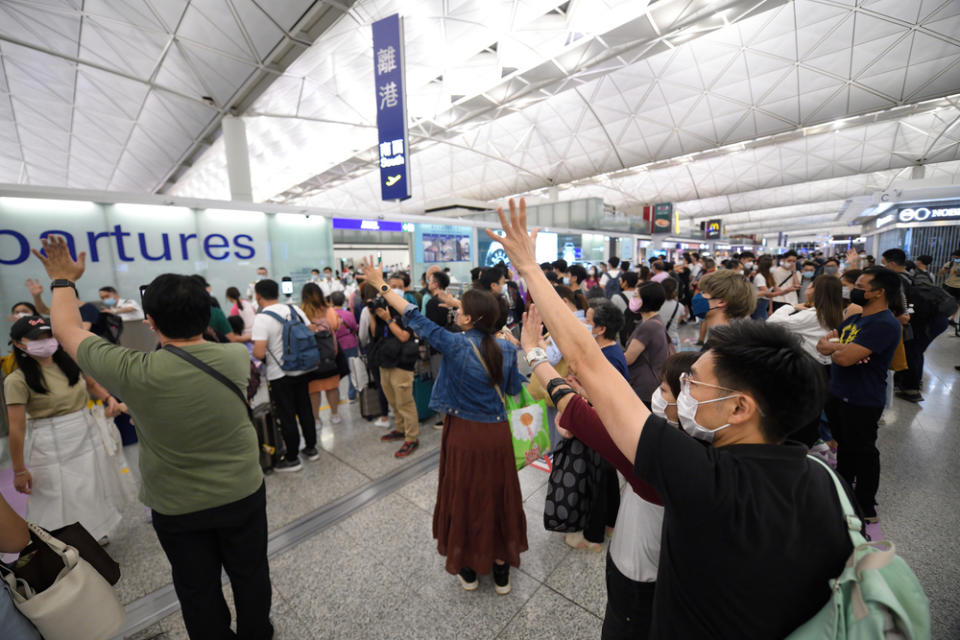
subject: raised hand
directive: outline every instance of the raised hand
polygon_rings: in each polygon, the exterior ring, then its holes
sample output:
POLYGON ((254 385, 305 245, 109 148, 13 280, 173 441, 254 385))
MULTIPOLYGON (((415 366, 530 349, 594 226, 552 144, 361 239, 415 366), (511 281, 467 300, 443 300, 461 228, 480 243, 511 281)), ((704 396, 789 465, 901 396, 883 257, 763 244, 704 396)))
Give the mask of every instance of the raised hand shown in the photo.
POLYGON ((384 283, 382 266, 376 265, 373 254, 366 258, 362 259, 358 269, 368 283, 378 288, 384 283))
POLYGON ((485 229, 486 234, 493 240, 501 243, 511 262, 520 271, 525 267, 536 266, 535 242, 538 229, 534 229, 531 233, 527 233, 526 210, 525 198, 519 198, 519 209, 513 198, 508 200, 509 210, 509 219, 501 206, 497 209, 504 235, 500 236, 488 229, 485 229))
POLYGON ((44 294, 44 288, 42 284, 37 280, 30 278, 26 280, 26 286, 29 292, 33 296, 38 296, 44 294))
POLYGON ((529 351, 539 346, 542 333, 542 321, 535 304, 531 304, 529 310, 523 314, 523 320, 520 341, 522 347, 524 351, 529 351))
POLYGON ((35 248, 30 251, 42 262, 47 273, 51 279, 65 279, 75 282, 84 274, 86 253, 80 252, 77 260, 72 259, 65 240, 63 237, 51 235, 41 239, 42 246, 46 256, 35 248))

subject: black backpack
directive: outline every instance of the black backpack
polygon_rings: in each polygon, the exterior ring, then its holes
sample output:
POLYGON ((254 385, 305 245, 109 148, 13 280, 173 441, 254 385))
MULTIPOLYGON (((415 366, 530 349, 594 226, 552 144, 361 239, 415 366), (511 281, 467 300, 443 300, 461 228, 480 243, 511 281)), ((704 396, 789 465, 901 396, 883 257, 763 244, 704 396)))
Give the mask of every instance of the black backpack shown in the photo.
POLYGON ((103 337, 115 344, 119 344, 119 339, 122 334, 124 326, 123 321, 119 316, 112 313, 101 313, 101 319, 103 327, 103 337))
POLYGON ((619 292, 615 294, 625 302, 624 319, 624 324, 620 331, 620 342, 625 347, 636 326, 641 320, 641 315, 632 311, 629 304, 629 300, 623 292, 619 292))
POLYGON ((911 323, 926 324, 939 317, 946 316, 952 316, 958 309, 957 301, 943 289, 923 280, 917 281, 901 273, 907 301, 915 309, 911 317, 911 323))

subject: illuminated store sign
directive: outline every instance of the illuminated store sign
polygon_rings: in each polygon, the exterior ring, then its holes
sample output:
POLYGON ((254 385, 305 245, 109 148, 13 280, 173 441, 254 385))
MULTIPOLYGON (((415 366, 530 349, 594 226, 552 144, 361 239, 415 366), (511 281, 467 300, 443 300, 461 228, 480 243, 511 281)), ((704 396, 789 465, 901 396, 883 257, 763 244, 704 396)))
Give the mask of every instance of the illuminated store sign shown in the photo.
POLYGON ((402 200, 410 197, 409 182, 409 150, 405 104, 404 38, 402 21, 397 13, 373 23, 374 73, 376 91, 378 139, 381 191, 383 200, 402 200))
POLYGON ((939 208, 929 207, 918 207, 916 208, 907 208, 899 210, 898 219, 901 223, 920 222, 924 222, 932 220, 953 219, 960 220, 960 207, 939 208))

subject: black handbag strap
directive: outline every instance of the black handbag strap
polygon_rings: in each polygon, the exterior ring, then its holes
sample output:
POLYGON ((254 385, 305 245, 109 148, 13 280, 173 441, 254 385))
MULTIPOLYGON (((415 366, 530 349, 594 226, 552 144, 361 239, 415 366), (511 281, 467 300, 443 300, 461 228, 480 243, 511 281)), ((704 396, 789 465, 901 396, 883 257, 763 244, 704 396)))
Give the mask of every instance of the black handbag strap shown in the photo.
POLYGON ((164 349, 176 355, 212 377, 234 392, 243 403, 246 409, 248 416, 253 424, 253 413, 244 393, 238 386, 222 374, 209 365, 178 347, 169 344, 164 347, 164 349))
POLYGON ((792 279, 794 277, 795 273, 791 273, 789 276, 777 285, 778 288, 782 287, 787 281, 792 279))
POLYGON ((676 307, 675 305, 674 310, 669 319, 667 324, 666 325, 666 330, 669 330, 669 328, 680 307, 679 302, 677 302, 676 307))

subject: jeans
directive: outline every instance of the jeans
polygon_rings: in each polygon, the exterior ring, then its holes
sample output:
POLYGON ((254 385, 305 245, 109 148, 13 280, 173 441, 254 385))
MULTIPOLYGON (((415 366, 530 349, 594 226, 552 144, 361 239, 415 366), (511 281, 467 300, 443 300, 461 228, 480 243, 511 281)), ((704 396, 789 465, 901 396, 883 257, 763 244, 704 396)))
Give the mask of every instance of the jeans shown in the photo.
POLYGON ((259 489, 248 497, 222 506, 182 515, 168 516, 154 511, 152 523, 162 547, 171 565, 175 590, 181 605, 184 622, 189 635, 194 640, 218 640, 230 638, 261 640, 272 638, 273 630, 269 617, 271 606, 271 588, 267 555, 267 527, 265 485, 261 485, 259 489), (221 570, 226 571, 231 583, 237 615, 237 633, 230 630, 230 613, 222 593, 221 570))
POLYGON ((914 327, 914 338, 904 343, 905 353, 909 369, 895 373, 895 381, 898 386, 907 391, 921 391, 925 351, 936 337, 946 330, 949 319, 945 316, 939 316, 928 324, 914 327))
MULTIPOLYGON (((348 400, 354 400, 357 396, 358 392, 353 383, 352 376, 347 375, 348 383, 348 400)), ((351 358, 358 357, 359 353, 358 347, 351 347, 353 348, 343 350, 344 355, 347 359, 351 358)))
POLYGON ((380 373, 381 387, 389 404, 393 409, 398 431, 403 431, 406 442, 413 442, 418 440, 419 432, 419 421, 413 391, 414 372, 399 368, 381 368, 380 373))
POLYGON ((306 447, 311 448, 317 445, 316 420, 310 399, 308 387, 312 373, 306 373, 298 376, 286 376, 270 381, 270 393, 275 403, 279 420, 281 424, 286 451, 285 457, 289 461, 297 461, 300 449, 300 430, 302 429, 306 447), (297 424, 298 417, 300 429, 297 424))
POLYGON ((837 472, 852 486, 856 480, 854 493, 864 517, 875 517, 876 495, 879 483, 880 469, 880 458, 876 443, 878 428, 878 423, 884 407, 871 407, 854 405, 843 401, 839 398, 831 396, 827 402, 825 409, 833 436, 838 443, 837 454, 837 472))

